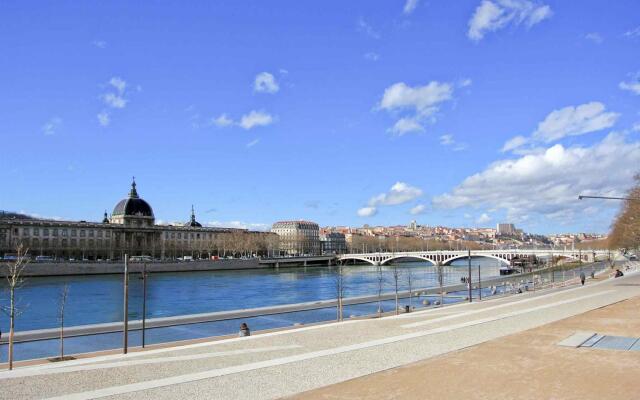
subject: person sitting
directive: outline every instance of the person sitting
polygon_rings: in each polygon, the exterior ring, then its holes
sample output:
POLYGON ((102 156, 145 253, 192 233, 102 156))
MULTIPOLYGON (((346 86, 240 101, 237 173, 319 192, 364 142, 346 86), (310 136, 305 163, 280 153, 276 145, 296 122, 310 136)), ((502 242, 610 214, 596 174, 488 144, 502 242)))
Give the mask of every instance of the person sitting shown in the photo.
POLYGON ((250 330, 247 324, 246 323, 242 323, 240 327, 239 336, 242 337, 250 336, 250 330))
POLYGON ((616 271, 614 277, 616 278, 624 276, 623 272, 621 271, 619 270, 621 269, 616 269, 616 271))

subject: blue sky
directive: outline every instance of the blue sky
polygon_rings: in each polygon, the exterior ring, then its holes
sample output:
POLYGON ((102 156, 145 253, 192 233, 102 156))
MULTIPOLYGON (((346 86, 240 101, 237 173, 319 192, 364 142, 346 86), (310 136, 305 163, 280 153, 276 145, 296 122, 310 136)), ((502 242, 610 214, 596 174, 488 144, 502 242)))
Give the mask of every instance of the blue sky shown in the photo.
POLYGON ((404 224, 413 219, 424 225, 493 226, 498 222, 513 222, 531 232, 607 231, 618 203, 576 201, 578 194, 622 194, 632 183, 632 175, 640 170, 640 5, 637 1, 592 1, 572 2, 515 0, 423 1, 358 1, 96 2, 3 2, 0 6, 0 73, 4 95, 0 96, 0 181, 0 208, 59 218, 97 220, 128 192, 131 176, 136 175, 139 192, 152 206, 158 220, 187 221, 192 203, 202 223, 263 228, 280 219, 311 219, 323 225, 404 224))

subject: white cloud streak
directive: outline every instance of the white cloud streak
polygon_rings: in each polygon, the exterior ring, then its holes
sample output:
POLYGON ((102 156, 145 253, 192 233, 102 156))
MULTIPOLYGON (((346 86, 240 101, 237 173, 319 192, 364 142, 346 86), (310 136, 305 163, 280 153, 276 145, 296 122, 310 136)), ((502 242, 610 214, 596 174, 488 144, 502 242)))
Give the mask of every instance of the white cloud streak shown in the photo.
POLYGON ((253 127, 267 126, 275 122, 276 118, 266 112, 253 110, 251 112, 242 116, 240 121, 239 126, 246 130, 252 129, 253 127))
POLYGON ((518 26, 522 24, 528 27, 530 27, 552 16, 552 9, 547 5, 541 4, 537 2, 525 0, 483 0, 477 8, 468 23, 469 28, 467 35, 472 41, 480 41, 489 32, 494 32, 504 28, 509 25, 518 26))
POLYGON ((416 8, 418 4, 418 0, 406 0, 405 4, 403 8, 403 13, 406 15, 408 15, 412 13, 416 8))
POLYGON ((44 124, 41 129, 44 135, 54 135, 59 127, 61 126, 63 121, 60 117, 54 116, 56 117, 53 117, 44 124))
POLYGON ((604 39, 603 38, 600 34, 596 32, 593 32, 586 35, 585 34, 585 39, 592 41, 594 43, 599 44, 603 43, 604 39))
POLYGON ((630 80, 625 82, 625 81, 619 83, 619 87, 620 89, 632 92, 633 94, 640 95, 640 72, 638 72, 634 74, 630 74, 631 79, 630 80))
POLYGON ((618 118, 620 114, 612 112, 605 112, 605 106, 599 102, 590 102, 576 107, 570 106, 551 112, 543 121, 539 123, 537 130, 534 132, 533 137, 547 143, 558 140, 567 136, 574 136, 601 130, 613 126, 618 118))
POLYGON ((215 126, 220 127, 226 127, 231 125, 234 123, 233 120, 228 117, 226 113, 223 113, 217 117, 212 120, 212 122, 215 126))
POLYGON ((505 143, 502 149, 503 152, 519 150, 524 146, 528 144, 541 143, 549 143, 554 142, 569 136, 576 136, 598 131, 612 127, 620 116, 620 113, 610 112, 606 112, 604 104, 597 102, 591 102, 576 106, 569 106, 558 110, 554 110, 546 116, 544 120, 539 123, 537 128, 533 133, 531 137, 517 136, 512 138, 505 143))

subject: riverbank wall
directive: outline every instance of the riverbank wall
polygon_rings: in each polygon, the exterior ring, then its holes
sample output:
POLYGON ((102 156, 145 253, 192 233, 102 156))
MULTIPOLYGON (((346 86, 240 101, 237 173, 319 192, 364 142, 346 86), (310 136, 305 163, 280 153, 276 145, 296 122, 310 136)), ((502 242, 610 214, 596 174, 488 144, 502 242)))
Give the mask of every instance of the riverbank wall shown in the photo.
MULTIPOLYGON (((57 262, 53 263, 31 262, 25 266, 22 276, 26 277, 49 276, 88 275, 122 274, 124 269, 124 262, 89 262, 85 263, 79 262, 57 262)), ((170 272, 216 271, 233 270, 260 269, 267 269, 271 267, 265 265, 261 265, 257 259, 227 259, 223 260, 211 261, 205 260, 201 261, 179 262, 154 262, 146 263, 146 268, 149 273, 170 272)), ((129 262, 129 272, 135 273, 142 271, 144 263, 138 262, 129 262)))

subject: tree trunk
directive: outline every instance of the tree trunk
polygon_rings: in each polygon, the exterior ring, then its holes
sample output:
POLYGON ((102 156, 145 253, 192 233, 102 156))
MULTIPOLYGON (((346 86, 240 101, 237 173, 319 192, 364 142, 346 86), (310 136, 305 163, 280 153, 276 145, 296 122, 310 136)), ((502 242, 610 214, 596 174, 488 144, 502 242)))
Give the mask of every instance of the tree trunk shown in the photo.
POLYGON ((15 290, 13 286, 11 286, 10 291, 10 325, 8 349, 8 356, 9 370, 13 370, 13 362, 14 354, 13 350, 14 340, 14 331, 15 309, 15 301, 14 292, 15 290))

